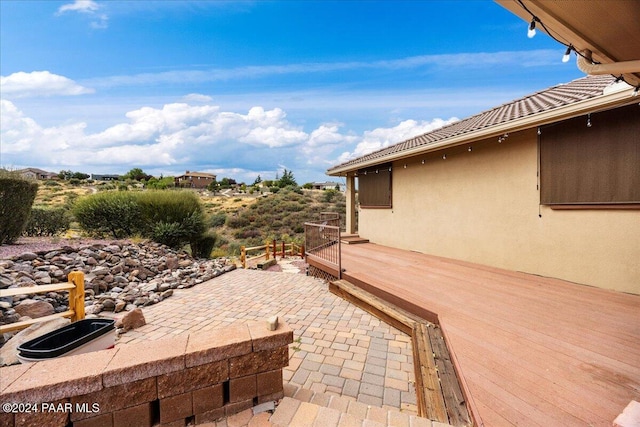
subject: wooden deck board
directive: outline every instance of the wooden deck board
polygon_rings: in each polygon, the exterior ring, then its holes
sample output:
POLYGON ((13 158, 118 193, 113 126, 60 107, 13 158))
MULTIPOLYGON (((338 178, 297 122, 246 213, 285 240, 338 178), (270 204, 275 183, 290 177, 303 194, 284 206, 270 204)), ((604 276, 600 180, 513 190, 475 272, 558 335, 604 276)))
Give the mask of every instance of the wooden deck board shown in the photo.
POLYGON ((609 425, 631 400, 640 400, 640 296, 604 290, 554 279, 437 257, 367 243, 342 247, 342 264, 344 275, 406 301, 405 309, 411 310, 411 304, 437 315, 446 332, 450 348, 455 356, 484 425, 531 425, 558 426, 609 425))

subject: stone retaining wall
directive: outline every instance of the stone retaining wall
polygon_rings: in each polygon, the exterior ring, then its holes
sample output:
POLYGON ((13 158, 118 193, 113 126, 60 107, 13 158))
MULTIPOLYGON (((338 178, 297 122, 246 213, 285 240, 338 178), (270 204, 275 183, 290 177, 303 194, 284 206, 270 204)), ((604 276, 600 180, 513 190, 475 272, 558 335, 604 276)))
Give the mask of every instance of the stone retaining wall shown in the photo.
POLYGON ((211 421, 237 413, 256 405, 283 397, 282 368, 288 365, 288 346, 293 340, 293 331, 282 323, 275 332, 267 330, 266 322, 253 322, 226 328, 181 335, 166 339, 125 345, 112 349, 28 364, 0 368, 0 425, 11 427, 43 426, 54 427, 91 427, 143 426, 182 427, 192 421, 199 423, 211 421))

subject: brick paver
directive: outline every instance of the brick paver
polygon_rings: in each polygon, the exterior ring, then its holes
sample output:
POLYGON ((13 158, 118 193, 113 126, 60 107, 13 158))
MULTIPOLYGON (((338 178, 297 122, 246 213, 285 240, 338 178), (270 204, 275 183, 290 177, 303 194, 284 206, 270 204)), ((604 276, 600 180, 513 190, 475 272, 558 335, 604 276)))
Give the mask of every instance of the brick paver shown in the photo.
POLYGON ((140 328, 122 335, 118 341, 117 346, 201 330, 220 328, 234 323, 265 319, 276 314, 294 330, 294 342, 290 347, 290 366, 283 371, 284 382, 297 387, 328 394, 341 396, 346 399, 414 414, 416 410, 412 353, 410 337, 329 292, 325 282, 305 275, 238 269, 189 289, 175 290, 173 296, 159 304, 142 309, 148 324, 140 328))

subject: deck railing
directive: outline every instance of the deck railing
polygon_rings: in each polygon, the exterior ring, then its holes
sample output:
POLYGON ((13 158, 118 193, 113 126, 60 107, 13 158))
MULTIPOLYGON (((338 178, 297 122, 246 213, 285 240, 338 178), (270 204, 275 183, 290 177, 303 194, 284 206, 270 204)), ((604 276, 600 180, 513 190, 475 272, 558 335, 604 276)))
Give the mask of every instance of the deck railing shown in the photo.
POLYGON ((0 326, 0 334, 25 328, 33 324, 61 317, 70 317, 72 322, 79 320, 84 319, 85 315, 84 296, 85 296, 84 283, 84 274, 81 272, 71 272, 68 276, 69 282, 45 285, 26 287, 10 288, 0 290, 0 297, 6 297, 18 295, 28 295, 40 293, 68 290, 69 294, 69 309, 63 312, 28 320, 8 324, 0 326))
POLYGON ((308 222, 304 224, 305 232, 305 255, 309 264, 319 264, 320 266, 328 268, 331 273, 339 279, 341 278, 341 251, 339 214, 335 213, 322 213, 320 221, 308 222))

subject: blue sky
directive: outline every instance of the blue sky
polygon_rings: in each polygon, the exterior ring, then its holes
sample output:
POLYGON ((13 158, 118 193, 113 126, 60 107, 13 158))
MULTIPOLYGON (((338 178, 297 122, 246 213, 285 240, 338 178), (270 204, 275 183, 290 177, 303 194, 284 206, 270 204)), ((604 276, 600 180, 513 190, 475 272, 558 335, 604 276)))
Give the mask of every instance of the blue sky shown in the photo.
POLYGON ((492 1, 204 1, 81 1, 1 0, 0 5, 0 72, 1 118, 0 165, 8 168, 37 167, 51 171, 70 170, 88 173, 124 173, 136 166, 153 175, 176 175, 188 170, 206 171, 252 183, 257 175, 269 180, 287 167, 300 183, 326 179, 325 170, 331 166, 542 89, 582 77, 574 62, 561 63, 564 48, 542 33, 531 39, 526 36, 527 24, 492 1))

